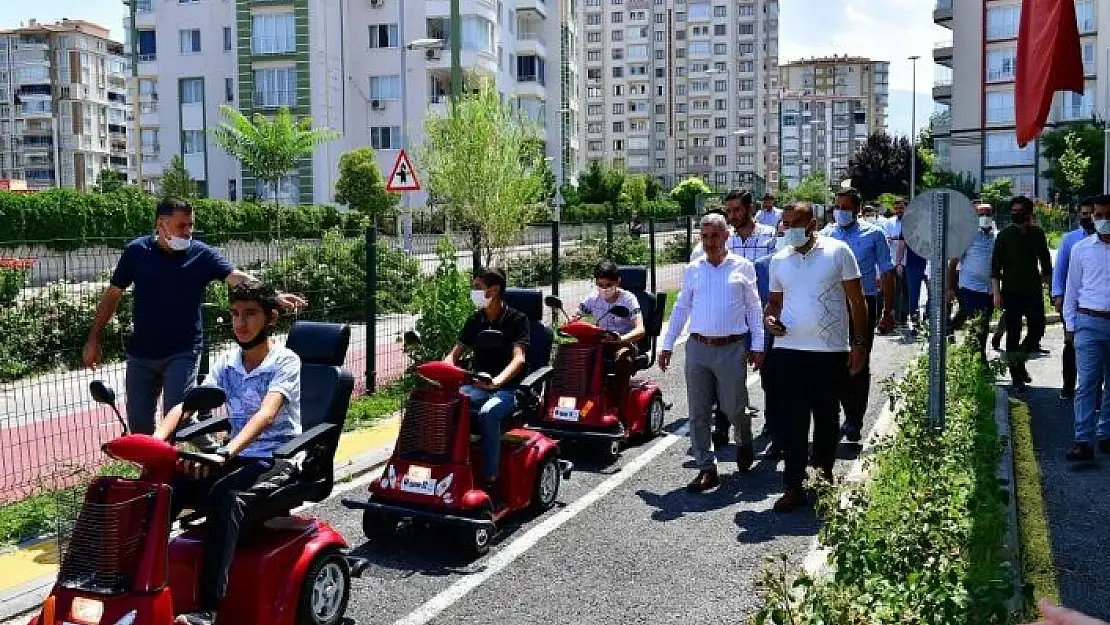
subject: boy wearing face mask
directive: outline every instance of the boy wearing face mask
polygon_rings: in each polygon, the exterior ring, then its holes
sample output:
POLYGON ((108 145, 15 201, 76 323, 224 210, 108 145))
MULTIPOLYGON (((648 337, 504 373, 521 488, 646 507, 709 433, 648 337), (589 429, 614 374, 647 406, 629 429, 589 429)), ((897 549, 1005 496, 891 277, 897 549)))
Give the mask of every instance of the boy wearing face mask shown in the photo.
POLYGON ((637 298, 630 292, 620 288, 620 277, 618 267, 610 261, 602 261, 595 269, 596 292, 591 294, 580 304, 579 311, 572 319, 577 320, 585 316, 591 317, 602 329, 614 334, 603 339, 608 351, 612 353, 614 378, 610 391, 612 404, 616 406, 635 371, 635 359, 637 355, 636 343, 646 335, 642 316, 637 298), (624 319, 608 313, 617 304, 630 310, 630 316, 624 319))
POLYGON ((979 219, 979 228, 970 247, 960 258, 949 259, 947 280, 948 288, 947 296, 949 304, 955 301, 959 303, 958 311, 951 321, 950 332, 958 330, 973 316, 980 315, 975 330, 979 343, 980 355, 985 361, 985 343, 994 309, 991 294, 991 259, 997 233, 994 227, 993 208, 990 204, 982 203, 975 206, 979 219))
POLYGON ((473 279, 472 299, 478 308, 466 321, 456 345, 443 361, 455 366, 467 351, 472 351, 471 371, 489 374, 492 378, 491 382, 478 381, 460 388, 470 399, 474 427, 482 436, 484 489, 497 506, 502 500, 497 487, 499 466, 501 423, 515 408, 515 389, 526 374, 526 353, 530 336, 528 319, 523 313, 506 305, 502 298, 506 284, 505 274, 499 269, 487 268, 477 272, 473 279), (478 336, 483 330, 498 330, 504 335, 504 341, 496 347, 485 347, 476 345, 478 336))
MULTIPOLYGON (((100 335, 114 314, 124 291, 133 285, 133 332, 126 349, 126 410, 130 431, 149 435, 154 431, 158 394, 162 395, 164 413, 182 401, 185 392, 195 384, 203 340, 200 307, 207 285, 214 281, 222 281, 232 288, 245 283, 258 283, 254 277, 236 269, 215 249, 193 239, 195 220, 193 208, 183 200, 168 197, 158 204, 154 234, 134 239, 124 248, 107 288, 101 298, 83 353, 83 363, 89 367, 97 367, 101 360, 100 335)), ((277 295, 277 302, 284 308, 295 308, 306 304, 303 299, 290 295, 277 295)))

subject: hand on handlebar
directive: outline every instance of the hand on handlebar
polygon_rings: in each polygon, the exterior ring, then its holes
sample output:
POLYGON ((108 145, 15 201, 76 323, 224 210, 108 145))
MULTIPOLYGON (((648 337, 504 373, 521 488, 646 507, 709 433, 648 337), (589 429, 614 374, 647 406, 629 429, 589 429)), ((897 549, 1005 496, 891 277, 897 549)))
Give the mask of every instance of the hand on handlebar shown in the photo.
POLYGON ((494 383, 494 378, 487 373, 474 373, 472 376, 474 386, 483 390, 490 391, 494 391, 500 387, 494 383))
POLYGON ((196 479, 202 479, 207 477, 215 471, 221 468, 226 464, 227 458, 221 455, 195 452, 178 451, 177 471, 190 475, 196 479))
POLYGON ((601 341, 607 344, 618 344, 622 342, 620 335, 614 332, 610 331, 604 331, 601 341))

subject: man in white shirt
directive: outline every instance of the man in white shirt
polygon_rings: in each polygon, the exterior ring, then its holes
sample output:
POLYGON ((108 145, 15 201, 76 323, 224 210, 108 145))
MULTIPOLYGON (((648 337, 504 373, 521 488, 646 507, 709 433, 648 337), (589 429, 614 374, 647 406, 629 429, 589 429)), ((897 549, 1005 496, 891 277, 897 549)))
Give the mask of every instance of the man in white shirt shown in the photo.
POLYGON ((775 207, 775 198, 771 193, 766 193, 762 199, 762 206, 755 218, 755 221, 763 225, 769 226, 777 229, 782 219, 783 211, 775 207))
POLYGON ((699 474, 687 487, 691 492, 703 492, 719 485, 711 432, 712 410, 715 402, 735 427, 738 472, 748 472, 754 459, 750 416, 747 412, 746 361, 757 368, 762 366, 764 337, 756 274, 752 263, 728 251, 724 246, 729 231, 725 219, 719 215, 706 215, 701 221, 701 238, 706 252, 703 257, 691 261, 684 271, 683 280, 658 359, 660 368, 665 372, 669 366, 675 342, 689 321, 690 339, 687 343, 685 369, 690 417, 690 439, 699 474), (750 333, 751 349, 746 349, 750 333))
POLYGON ((1089 462, 1095 460, 1091 441, 1097 434, 1099 452, 1110 454, 1110 401, 1103 401, 1099 411, 1098 391, 1104 380, 1110 378, 1104 374, 1110 366, 1110 196, 1102 195, 1094 200, 1094 218, 1095 234, 1076 244, 1071 251, 1065 289, 1063 314, 1067 337, 1075 346, 1078 375, 1078 381, 1074 403, 1074 429, 1075 443, 1065 456, 1071 462, 1089 462), (1099 413, 1096 426, 1095 412, 1099 413))
POLYGON ((806 503, 807 497, 802 487, 807 463, 810 418, 814 423, 813 458, 823 477, 831 483, 838 439, 839 398, 850 377, 863 369, 867 358, 868 319, 859 266, 848 245, 831 237, 817 236, 817 223, 809 203, 799 203, 791 215, 786 244, 791 246, 776 253, 770 265, 770 296, 765 312, 765 325, 774 336, 774 371, 762 373, 772 377, 781 424, 778 432, 784 447, 784 494, 774 505, 775 512, 786 513, 806 503))
MULTIPOLYGON (((751 193, 740 190, 731 190, 724 199, 725 215, 732 230, 725 244, 727 250, 754 263, 758 258, 774 252, 777 232, 774 227, 758 223, 754 219, 751 193)), ((705 254, 703 246, 700 242, 691 253, 691 261, 701 257, 705 254)))
POLYGON ((981 203, 975 207, 979 218, 979 227, 971 245, 961 257, 950 259, 948 265, 948 303, 959 301, 959 308, 949 327, 950 334, 961 328, 972 317, 978 314, 978 321, 974 330, 979 344, 981 358, 985 361, 985 347, 990 321, 994 310, 991 289, 991 260, 997 232, 994 226, 993 205, 981 203))

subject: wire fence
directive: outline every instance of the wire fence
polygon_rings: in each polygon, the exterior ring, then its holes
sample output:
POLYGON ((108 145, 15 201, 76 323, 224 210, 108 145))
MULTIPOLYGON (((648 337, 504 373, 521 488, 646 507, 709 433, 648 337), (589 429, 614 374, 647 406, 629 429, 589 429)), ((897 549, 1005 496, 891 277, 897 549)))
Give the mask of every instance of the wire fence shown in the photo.
MULTIPOLYGON (((353 330, 346 365, 356 377, 356 393, 368 393, 401 379, 408 365, 400 337, 418 321, 417 292, 441 263, 435 252, 444 236, 450 236, 457 251, 453 261, 464 270, 487 261, 506 270, 511 286, 532 287, 558 294, 572 306, 592 289, 592 269, 601 259, 648 267, 653 291, 677 290, 682 267, 696 241, 690 217, 646 222, 639 229, 611 221, 585 224, 545 223, 528 225, 516 243, 497 250, 478 249, 477 260, 468 233, 391 235, 373 230, 324 233, 319 239, 258 241, 257 233, 220 234, 216 248, 233 264, 282 290, 304 296, 309 305, 296 315, 282 318, 278 341, 294 319, 348 322, 353 330)), ((121 428, 110 410, 93 402, 88 392, 89 381, 100 378, 116 390, 122 412, 126 407, 123 360, 131 328, 131 291, 126 292, 116 315, 101 336, 102 363, 95 371, 82 366, 82 352, 98 302, 127 240, 102 240, 74 249, 58 241, 32 241, 0 250, 0 387, 0 504, 73 484, 104 461, 100 445, 118 435, 121 428)), ((231 345, 226 287, 212 284, 202 308, 206 337, 202 366, 231 345)))

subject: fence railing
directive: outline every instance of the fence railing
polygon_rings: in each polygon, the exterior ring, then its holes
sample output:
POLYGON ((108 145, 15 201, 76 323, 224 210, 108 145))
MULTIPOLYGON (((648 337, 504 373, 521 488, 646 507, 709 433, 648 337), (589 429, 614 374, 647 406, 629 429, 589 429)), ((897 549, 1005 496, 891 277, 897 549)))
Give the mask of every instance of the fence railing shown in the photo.
MULTIPOLYGON (((111 238, 73 249, 57 241, 29 241, 0 250, 0 395, 0 502, 18 499, 38 491, 67 485, 76 475, 105 461, 99 447, 119 433, 113 415, 88 397, 88 382, 100 378, 115 388, 125 410, 124 355, 131 328, 131 297, 126 292, 115 317, 102 334, 103 362, 95 371, 82 366, 82 350, 101 294, 127 240, 111 238)), ((413 329, 419 316, 417 293, 439 264, 435 249, 444 234, 389 235, 372 228, 360 231, 322 233, 319 239, 271 240, 252 234, 210 236, 227 260, 283 290, 304 296, 309 305, 295 318, 350 323, 352 336, 346 364, 357 380, 357 392, 366 393, 398 381, 409 366, 400 341, 405 331, 413 329)), ((530 224, 513 244, 494 250, 478 249, 478 261, 504 267, 511 286, 539 288, 558 295, 572 305, 590 293, 593 267, 602 259, 649 267, 650 289, 676 290, 683 265, 695 241, 690 217, 646 222, 637 231, 622 223, 530 224)), ((209 287, 204 308, 206 343, 214 353, 229 347, 231 338, 226 289, 215 283, 209 287)), ((454 262, 467 271, 476 263, 467 232, 451 234, 457 249, 454 262)))

